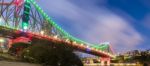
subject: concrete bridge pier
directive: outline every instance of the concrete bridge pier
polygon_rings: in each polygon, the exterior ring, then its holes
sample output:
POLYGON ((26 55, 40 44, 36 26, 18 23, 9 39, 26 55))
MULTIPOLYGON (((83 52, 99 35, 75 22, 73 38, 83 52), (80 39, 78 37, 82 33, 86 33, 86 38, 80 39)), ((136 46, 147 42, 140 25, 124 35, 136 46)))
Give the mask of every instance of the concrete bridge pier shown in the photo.
POLYGON ((105 65, 110 66, 110 58, 108 57, 102 57, 100 58, 101 64, 102 66, 105 65))

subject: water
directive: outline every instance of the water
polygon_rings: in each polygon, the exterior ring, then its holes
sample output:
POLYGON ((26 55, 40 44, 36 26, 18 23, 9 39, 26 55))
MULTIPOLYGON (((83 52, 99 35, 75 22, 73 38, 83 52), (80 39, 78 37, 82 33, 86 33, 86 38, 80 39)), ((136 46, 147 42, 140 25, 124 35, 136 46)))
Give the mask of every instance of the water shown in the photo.
POLYGON ((99 63, 96 63, 92 64, 84 64, 84 66, 143 66, 141 64, 131 63, 112 63, 109 65, 102 65, 99 63))

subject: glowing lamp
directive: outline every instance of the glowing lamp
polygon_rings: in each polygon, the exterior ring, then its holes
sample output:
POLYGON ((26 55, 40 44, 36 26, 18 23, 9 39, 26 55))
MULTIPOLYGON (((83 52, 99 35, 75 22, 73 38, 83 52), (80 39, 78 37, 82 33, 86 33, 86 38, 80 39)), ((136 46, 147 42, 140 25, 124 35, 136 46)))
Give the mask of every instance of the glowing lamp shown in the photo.
POLYGON ((28 23, 24 22, 22 23, 23 29, 27 30, 25 29, 28 29, 28 23))
POLYGON ((75 40, 73 43, 74 44, 76 44, 75 40))
POLYGON ((53 37, 56 39, 59 37, 56 35, 53 37))
POLYGON ((89 48, 89 46, 85 46, 88 48, 89 48))
POLYGON ((0 38, 0 42, 4 42, 4 39, 0 38))
POLYGON ((64 40, 67 42, 69 42, 69 39, 64 40))
POLYGON ((44 31, 42 31, 39 33, 43 35, 44 33, 44 31))
POLYGON ((14 3, 16 6, 19 6, 23 4, 23 0, 15 0, 14 3))
POLYGON ((79 44, 82 46, 84 46, 84 44, 79 44))

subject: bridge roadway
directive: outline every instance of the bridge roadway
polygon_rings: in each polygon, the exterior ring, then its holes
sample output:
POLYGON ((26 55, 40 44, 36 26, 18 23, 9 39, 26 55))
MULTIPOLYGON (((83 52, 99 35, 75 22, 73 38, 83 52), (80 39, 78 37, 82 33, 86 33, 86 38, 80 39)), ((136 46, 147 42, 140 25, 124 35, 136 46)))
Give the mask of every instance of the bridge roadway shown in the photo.
MULTIPOLYGON (((67 46, 65 47, 70 47, 76 50, 86 53, 98 56, 103 57, 113 58, 113 55, 110 54, 106 52, 99 50, 97 50, 93 48, 91 48, 85 45, 81 45, 74 42, 64 40, 60 39, 55 36, 51 36, 41 35, 36 33, 28 32, 24 32, 24 35, 25 33, 27 37, 31 37, 39 40, 42 39, 49 40, 47 41, 54 42, 60 42, 65 45, 67 46)), ((10 35, 12 37, 18 37, 22 36, 23 32, 19 30, 14 29, 6 27, 0 26, 0 36, 4 37, 8 37, 8 35, 10 39, 10 35)))

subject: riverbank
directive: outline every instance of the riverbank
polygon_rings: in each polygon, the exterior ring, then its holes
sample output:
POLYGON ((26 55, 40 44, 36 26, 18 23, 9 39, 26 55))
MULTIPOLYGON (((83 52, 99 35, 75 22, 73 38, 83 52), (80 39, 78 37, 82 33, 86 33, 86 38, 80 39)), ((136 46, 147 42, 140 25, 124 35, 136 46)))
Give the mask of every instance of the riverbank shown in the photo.
POLYGON ((0 66, 42 66, 38 64, 25 63, 23 62, 14 62, 4 61, 0 61, 0 66))
POLYGON ((23 62, 19 62, 18 59, 13 56, 8 55, 10 54, 4 53, 0 53, 0 66, 41 66, 43 65, 30 63, 23 62))

